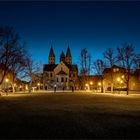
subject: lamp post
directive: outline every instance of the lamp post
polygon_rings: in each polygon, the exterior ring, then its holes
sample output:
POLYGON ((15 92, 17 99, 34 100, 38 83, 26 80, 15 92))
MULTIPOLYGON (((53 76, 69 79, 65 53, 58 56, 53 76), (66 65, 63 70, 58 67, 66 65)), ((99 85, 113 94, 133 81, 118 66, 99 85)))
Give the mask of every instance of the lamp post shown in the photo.
POLYGON ((101 82, 98 82, 98 84, 100 92, 101 92, 101 82))
POLYGON ((93 82, 91 80, 90 83, 90 91, 92 88, 93 82))
POLYGON ((123 74, 122 79, 119 77, 117 79, 119 86, 119 87, 122 91, 122 88, 123 80, 121 80, 125 77, 124 76, 123 74))
POLYGON ((118 77, 117 80, 119 83, 121 79, 118 77))
POLYGON ((40 90, 40 83, 36 84, 38 85, 38 89, 40 90))
POLYGON ((8 85, 9 79, 6 78, 5 80, 6 84, 6 91, 5 89, 7 96, 8 94, 8 85))
POLYGON ((85 86, 86 89, 89 90, 89 84, 86 83, 85 86))

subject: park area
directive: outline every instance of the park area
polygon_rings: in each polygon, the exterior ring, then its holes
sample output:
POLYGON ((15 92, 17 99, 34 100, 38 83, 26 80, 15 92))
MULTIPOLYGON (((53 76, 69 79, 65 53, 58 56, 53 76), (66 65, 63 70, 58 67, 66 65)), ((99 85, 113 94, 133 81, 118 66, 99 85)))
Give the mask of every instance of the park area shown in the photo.
POLYGON ((7 139, 12 138, 25 139, 30 138, 35 139, 50 138, 65 138, 63 139, 69 138, 74 139, 79 138, 83 139, 94 138, 118 138, 133 139, 140 138, 140 95, 107 94, 95 93, 77 92, 55 93, 25 93, 4 95, 0 97, 0 139, 4 138, 7 139))

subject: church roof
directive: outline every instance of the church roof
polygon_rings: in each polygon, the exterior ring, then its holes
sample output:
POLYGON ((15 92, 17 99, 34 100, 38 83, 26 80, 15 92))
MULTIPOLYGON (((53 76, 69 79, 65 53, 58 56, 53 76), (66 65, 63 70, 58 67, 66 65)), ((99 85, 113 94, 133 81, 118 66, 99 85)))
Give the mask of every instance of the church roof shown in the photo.
POLYGON ((49 56, 50 57, 55 57, 55 56, 52 45, 51 46, 49 56))
POLYGON ((110 69, 117 68, 118 68, 122 70, 123 71, 127 70, 123 67, 115 65, 114 65, 111 67, 105 68, 103 72, 103 73, 110 72, 112 70, 110 69))
POLYGON ((57 75, 68 75, 62 70, 58 72, 57 75))
MULTIPOLYGON (((44 71, 53 71, 56 67, 58 64, 45 64, 43 70, 44 71)), ((77 65, 75 64, 70 65, 72 64, 65 64, 68 68, 70 71, 78 71, 77 65)))
POLYGON ((71 54, 70 49, 68 44, 67 52, 66 53, 66 57, 71 57, 71 54))
POLYGON ((71 71, 78 71, 78 68, 76 64, 66 64, 66 65, 69 69, 71 71))
POLYGON ((57 65, 58 64, 45 64, 43 70, 44 71, 53 71, 57 65))

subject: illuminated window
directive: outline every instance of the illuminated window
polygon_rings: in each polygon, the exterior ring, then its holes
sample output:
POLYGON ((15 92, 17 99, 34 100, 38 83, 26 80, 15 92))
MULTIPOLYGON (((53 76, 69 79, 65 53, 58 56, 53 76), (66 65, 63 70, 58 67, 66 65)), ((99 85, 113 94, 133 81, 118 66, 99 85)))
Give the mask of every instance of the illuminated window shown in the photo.
POLYGON ((115 68, 114 67, 113 72, 118 72, 119 70, 119 68, 115 68))
POLYGON ((114 67, 113 72, 116 72, 116 69, 114 67))

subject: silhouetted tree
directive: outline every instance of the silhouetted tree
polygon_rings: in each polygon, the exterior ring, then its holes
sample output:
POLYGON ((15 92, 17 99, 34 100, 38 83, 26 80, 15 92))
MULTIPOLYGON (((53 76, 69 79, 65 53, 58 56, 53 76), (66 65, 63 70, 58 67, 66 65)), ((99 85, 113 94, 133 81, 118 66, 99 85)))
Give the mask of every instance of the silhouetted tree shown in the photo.
POLYGON ((80 85, 81 83, 83 88, 85 84, 85 83, 88 79, 87 78, 89 74, 90 76, 91 64, 91 56, 89 52, 88 52, 86 48, 82 48, 84 49, 81 49, 80 56, 80 60, 79 58, 80 62, 80 77, 81 75, 80 81, 80 85))
POLYGON ((21 47, 19 51, 18 51, 16 55, 17 55, 15 59, 14 59, 12 64, 11 65, 11 70, 13 74, 12 80, 11 84, 13 89, 13 94, 15 91, 15 85, 17 77, 18 78, 20 79, 25 76, 22 76, 22 72, 23 74, 26 68, 26 57, 25 53, 27 53, 24 49, 24 47, 21 47))
POLYGON ((103 72, 106 67, 106 65, 104 61, 100 59, 98 59, 94 61, 93 64, 93 68, 96 72, 96 74, 101 76, 101 81, 102 79, 101 84, 101 92, 105 91, 103 90, 104 88, 103 80, 104 76, 103 78, 103 72))
MULTIPOLYGON (((105 52, 103 54, 104 57, 107 61, 108 66, 111 67, 117 62, 117 58, 114 54, 114 52, 112 48, 107 48, 105 52)), ((113 89, 114 85, 113 80, 113 69, 111 69, 111 74, 110 72, 111 78, 111 93, 113 93, 113 89)))
POLYGON ((125 43, 121 46, 123 47, 117 48, 118 52, 118 55, 119 61, 122 61, 123 65, 126 69, 125 76, 125 80, 127 88, 127 96, 129 92, 129 84, 131 72, 132 68, 133 70, 135 59, 136 61, 136 56, 137 56, 134 52, 134 47, 133 45, 128 43, 125 43))
POLYGON ((86 48, 83 48, 80 53, 80 74, 83 75, 89 75, 90 74, 91 60, 91 55, 89 53, 86 48))
POLYGON ((11 82, 13 88, 13 92, 15 91, 14 89, 14 85, 15 79, 18 74, 21 70, 21 66, 22 68, 25 63, 24 55, 25 49, 24 50, 24 45, 22 44, 18 33, 16 33, 12 27, 4 26, 6 27, 0 27, 0 63, 3 67, 2 66, 2 71, 1 76, 2 76, 0 80, 0 85, 2 84, 5 77, 8 74, 9 70, 12 74, 12 78, 13 80, 11 82))
POLYGON ((41 71, 43 68, 42 69, 42 64, 34 61, 33 60, 31 56, 28 56, 26 60, 26 69, 25 74, 29 79, 30 83, 29 81, 29 92, 31 92, 32 88, 32 84, 35 78, 36 80, 37 78, 40 79, 42 78, 42 75, 38 75, 37 73, 41 73, 41 71))

